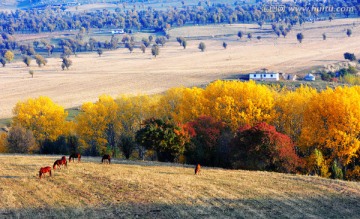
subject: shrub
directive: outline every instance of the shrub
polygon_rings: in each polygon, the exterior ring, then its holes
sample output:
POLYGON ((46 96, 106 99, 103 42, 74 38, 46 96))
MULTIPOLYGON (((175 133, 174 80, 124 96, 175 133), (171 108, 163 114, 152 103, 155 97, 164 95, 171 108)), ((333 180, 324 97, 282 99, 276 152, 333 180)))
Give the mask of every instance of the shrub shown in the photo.
POLYGON ((33 134, 30 130, 27 130, 23 127, 18 125, 11 128, 8 134, 7 140, 7 144, 8 152, 13 153, 27 153, 34 149, 36 144, 35 141, 33 134))
POLYGON ((332 178, 337 179, 343 179, 344 177, 343 178, 343 173, 341 167, 336 160, 335 160, 332 165, 331 167, 332 173, 332 178))
POLYGON ((321 151, 317 149, 315 149, 312 153, 307 159, 307 172, 311 174, 315 174, 326 178, 330 177, 329 168, 327 164, 321 151))

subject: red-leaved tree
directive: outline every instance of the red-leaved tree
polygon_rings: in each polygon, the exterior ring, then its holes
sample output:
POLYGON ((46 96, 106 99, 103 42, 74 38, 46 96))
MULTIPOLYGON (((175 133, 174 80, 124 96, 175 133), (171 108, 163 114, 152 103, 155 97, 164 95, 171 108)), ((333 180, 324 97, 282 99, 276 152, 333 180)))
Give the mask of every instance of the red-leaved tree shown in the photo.
POLYGON ((195 120, 186 124, 187 129, 191 136, 191 144, 187 145, 185 154, 187 159, 187 163, 199 163, 203 165, 212 166, 221 166, 225 167, 228 159, 228 145, 225 139, 231 139, 231 137, 225 135, 228 134, 227 128, 223 122, 219 121, 212 117, 208 116, 201 116, 195 120))
POLYGON ((263 122, 251 127, 247 125, 239 128, 237 133, 231 143, 232 168, 238 169, 263 170, 282 172, 296 172, 296 168, 300 166, 302 162, 296 154, 294 145, 289 137, 276 131, 275 127, 263 122))

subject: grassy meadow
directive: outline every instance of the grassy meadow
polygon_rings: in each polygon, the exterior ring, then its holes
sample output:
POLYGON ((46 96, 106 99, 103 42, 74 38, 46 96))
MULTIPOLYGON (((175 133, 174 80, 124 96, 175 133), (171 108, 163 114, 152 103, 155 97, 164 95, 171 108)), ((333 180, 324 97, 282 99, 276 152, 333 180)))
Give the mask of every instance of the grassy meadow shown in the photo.
POLYGON ((46 156, 0 155, 0 218, 68 218, 72 217, 89 218, 222 218, 355 218, 360 214, 360 183, 332 180, 311 176, 303 176, 265 172, 203 168, 200 175, 194 175, 194 167, 153 162, 128 161, 115 159, 111 165, 100 163, 100 157, 84 157, 81 163, 70 163, 67 169, 55 170, 52 177, 47 176, 39 180, 38 173, 39 167, 50 166, 61 156, 46 156))

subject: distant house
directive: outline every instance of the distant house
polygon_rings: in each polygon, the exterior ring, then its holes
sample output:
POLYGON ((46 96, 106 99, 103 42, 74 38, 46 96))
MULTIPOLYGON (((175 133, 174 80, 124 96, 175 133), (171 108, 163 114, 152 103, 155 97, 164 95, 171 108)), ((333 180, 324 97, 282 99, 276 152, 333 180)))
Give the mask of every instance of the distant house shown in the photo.
POLYGON ((110 31, 112 32, 110 33, 115 34, 124 34, 124 30, 122 29, 115 29, 110 31))
POLYGON ((255 73, 250 73, 249 76, 249 80, 262 81, 278 81, 279 79, 279 73, 271 72, 257 72, 255 73))
POLYGON ((309 81, 315 81, 315 76, 312 74, 311 73, 307 74, 304 78, 304 80, 309 81))

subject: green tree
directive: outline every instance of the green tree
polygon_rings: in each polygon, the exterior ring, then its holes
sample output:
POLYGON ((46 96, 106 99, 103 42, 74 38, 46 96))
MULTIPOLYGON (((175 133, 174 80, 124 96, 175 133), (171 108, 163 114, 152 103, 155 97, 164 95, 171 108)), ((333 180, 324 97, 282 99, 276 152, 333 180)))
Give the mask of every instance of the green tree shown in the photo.
POLYGON ((166 38, 162 36, 157 38, 156 37, 155 43, 159 45, 159 44, 163 46, 164 46, 166 42, 166 38))
POLYGON ((184 49, 186 49, 187 45, 187 41, 185 40, 183 40, 181 44, 184 49))
POLYGON ((68 59, 70 58, 63 57, 62 60, 62 65, 61 66, 64 71, 65 67, 66 69, 70 69, 69 68, 72 64, 72 60, 68 59))
POLYGON ((348 29, 347 28, 346 33, 349 38, 352 34, 352 30, 351 29, 348 29))
POLYGON ((350 61, 355 61, 356 59, 356 55, 355 57, 354 53, 350 53, 346 52, 345 54, 344 52, 344 58, 350 61))
POLYGON ((150 42, 149 39, 145 38, 143 38, 142 41, 143 45, 145 45, 145 47, 149 47, 150 46, 150 42))
POLYGON ((25 55, 24 57, 23 55, 23 61, 27 66, 28 68, 30 66, 32 59, 30 56, 25 55))
POLYGON ((103 53, 103 49, 99 48, 98 47, 97 53, 100 57, 103 53))
POLYGON ((160 51, 158 50, 160 50, 158 45, 154 44, 152 47, 151 51, 153 56, 155 56, 155 58, 158 56, 160 51))
POLYGON ((241 39, 243 36, 243 32, 242 31, 238 31, 237 36, 241 39))
POLYGON ((47 62, 47 60, 42 56, 38 54, 36 56, 35 54, 35 58, 37 65, 38 63, 38 65, 40 68, 42 64, 43 65, 45 66, 47 62))
POLYGON ((33 70, 29 70, 29 73, 32 77, 32 79, 34 75, 34 71, 33 70))
POLYGON ((225 42, 223 42, 223 46, 225 50, 227 47, 227 43, 225 42))
POLYGON ((0 63, 1 63, 4 68, 6 64, 6 59, 2 57, 0 57, 0 63))
POLYGON ((131 54, 134 48, 134 44, 131 42, 126 42, 125 44, 125 48, 129 48, 128 49, 130 52, 131 54))
POLYGON ((304 39, 304 35, 302 33, 298 33, 296 36, 298 41, 300 42, 298 43, 302 43, 303 39, 304 39))
POLYGON ((204 42, 200 42, 198 47, 203 53, 205 51, 206 47, 205 43, 204 42))
POLYGON ((189 139, 186 139, 186 135, 184 135, 180 127, 176 125, 169 120, 165 120, 152 118, 144 121, 144 127, 137 132, 136 137, 136 141, 140 144, 144 146, 148 149, 156 150, 158 157, 159 161, 172 162, 177 157, 183 154, 185 150, 185 145, 189 139))
POLYGON ((140 49, 144 54, 146 51, 146 45, 142 44, 141 44, 140 49))

